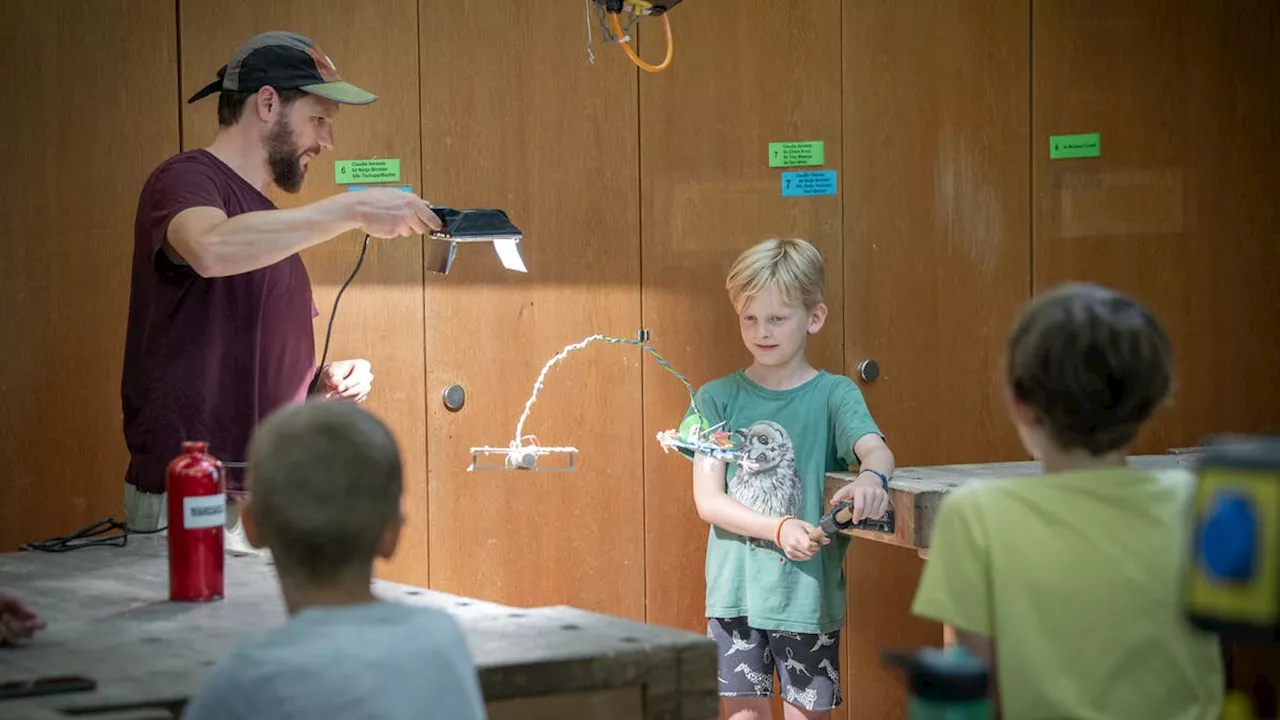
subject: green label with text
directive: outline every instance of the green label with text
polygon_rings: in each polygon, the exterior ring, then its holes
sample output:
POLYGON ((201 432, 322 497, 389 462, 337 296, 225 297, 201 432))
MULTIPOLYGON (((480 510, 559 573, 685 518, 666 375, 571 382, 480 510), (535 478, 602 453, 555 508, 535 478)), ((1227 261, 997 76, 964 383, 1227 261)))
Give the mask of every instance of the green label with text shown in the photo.
POLYGON ((1050 136, 1050 159, 1056 159, 1100 157, 1100 133, 1095 133, 1083 134, 1050 136))
POLYGON ((366 160, 357 160, 335 161, 335 179, 337 184, 380 182, 397 182, 401 180, 399 159, 368 159, 366 160))
POLYGON ((768 147, 770 167, 819 166, 824 164, 825 160, 824 141, 808 141, 804 142, 771 142, 768 147))

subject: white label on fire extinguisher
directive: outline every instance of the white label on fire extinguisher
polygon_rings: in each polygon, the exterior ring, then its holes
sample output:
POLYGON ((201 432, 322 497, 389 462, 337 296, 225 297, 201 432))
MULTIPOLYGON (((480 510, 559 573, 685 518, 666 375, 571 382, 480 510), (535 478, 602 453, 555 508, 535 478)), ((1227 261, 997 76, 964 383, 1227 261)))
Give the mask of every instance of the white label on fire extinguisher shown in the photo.
POLYGON ((225 494, 220 493, 215 495, 199 496, 190 496, 183 498, 183 527, 187 529, 196 529, 216 527, 224 525, 226 513, 225 501, 225 494))

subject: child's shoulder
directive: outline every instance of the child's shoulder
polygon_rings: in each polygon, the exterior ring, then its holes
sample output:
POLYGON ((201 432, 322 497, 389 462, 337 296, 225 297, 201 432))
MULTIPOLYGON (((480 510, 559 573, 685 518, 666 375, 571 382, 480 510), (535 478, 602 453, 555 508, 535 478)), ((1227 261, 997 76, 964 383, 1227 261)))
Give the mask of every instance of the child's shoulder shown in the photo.
POLYGON ((745 387, 745 375, 742 370, 738 370, 708 381, 697 388, 694 395, 694 401, 698 407, 707 410, 716 410, 729 406, 745 387))
POLYGON ((1018 497, 1029 493, 1035 495, 1039 490, 1034 478, 998 478, 971 479, 948 490, 945 497, 939 508, 939 515, 945 513, 952 522, 976 522, 995 508, 1001 508, 1011 502, 1018 502, 1018 497))
POLYGON ((821 369, 815 379, 816 386, 820 393, 827 396, 840 396, 849 395, 861 398, 862 394, 860 389, 854 379, 842 373, 835 373, 821 369))
POLYGON ((741 387, 745 374, 743 370, 739 369, 708 381, 698 388, 699 393, 715 394, 722 393, 741 387))
POLYGON ((1196 484, 1196 474, 1184 468, 1149 470, 1126 467, 1122 468, 1104 468, 1051 473, 1029 473, 1025 476, 992 478, 970 480, 948 491, 946 504, 967 511, 1008 501, 1052 501, 1057 504, 1078 496, 1087 500, 1096 499, 1097 491, 1106 490, 1108 494, 1122 497, 1127 494, 1149 495, 1153 493, 1184 496, 1194 491, 1196 484))
POLYGON ((865 398, 857 383, 847 375, 822 370, 812 381, 811 392, 805 393, 796 399, 815 409, 824 407, 829 415, 847 417, 869 413, 865 398))

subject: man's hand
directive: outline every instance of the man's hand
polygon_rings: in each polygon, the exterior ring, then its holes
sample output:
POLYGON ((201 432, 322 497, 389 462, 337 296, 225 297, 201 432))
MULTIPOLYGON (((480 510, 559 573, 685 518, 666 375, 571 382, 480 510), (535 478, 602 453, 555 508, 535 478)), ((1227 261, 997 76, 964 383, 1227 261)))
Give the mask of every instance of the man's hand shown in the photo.
POLYGON ((444 225, 431 209, 429 204, 415 194, 390 188, 372 188, 352 194, 358 224, 363 231, 374 237, 384 238, 407 237, 426 234, 429 230, 439 230, 444 225))
POLYGON ((889 507, 889 498, 879 478, 869 473, 860 476, 854 481, 839 489, 833 496, 830 502, 833 506, 846 501, 852 501, 853 505, 852 521, 856 523, 866 518, 882 518, 889 507))
POLYGON ((16 643, 29 638, 46 626, 44 620, 27 606, 21 599, 0 590, 0 646, 16 643))
POLYGON ((821 546, 830 543, 830 538, 823 535, 819 541, 815 541, 810 538, 810 533, 817 528, 800 519, 792 518, 783 522, 780 533, 780 546, 788 558, 794 561, 802 561, 811 559, 821 546))
POLYGON ((323 398, 340 398, 362 403, 370 393, 373 376, 370 363, 366 360, 356 359, 352 360, 336 361, 328 364, 321 370, 321 381, 323 398))

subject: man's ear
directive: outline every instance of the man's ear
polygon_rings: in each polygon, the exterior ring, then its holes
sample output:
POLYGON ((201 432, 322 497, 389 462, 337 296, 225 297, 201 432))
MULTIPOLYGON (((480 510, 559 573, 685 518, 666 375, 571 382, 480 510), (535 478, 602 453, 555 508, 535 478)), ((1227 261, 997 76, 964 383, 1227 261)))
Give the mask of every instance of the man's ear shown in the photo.
POLYGON ((391 522, 384 531, 379 540, 377 551, 377 556, 388 560, 393 557, 397 549, 398 544, 405 521, 403 513, 399 512, 396 519, 391 522))
POLYGON ((251 500, 240 504, 239 510, 241 523, 242 523, 246 538, 252 547, 257 548, 263 548, 264 544, 261 538, 260 532, 256 525, 256 519, 254 515, 251 500))
POLYGON ((269 86, 263 86, 257 92, 252 99, 254 109, 261 121, 265 123, 270 123, 273 111, 278 111, 280 108, 280 98, 275 89, 269 86))
POLYGON ((824 326, 828 313, 828 308, 825 303, 820 302, 810 311, 810 319, 808 331, 811 334, 818 332, 824 326))

